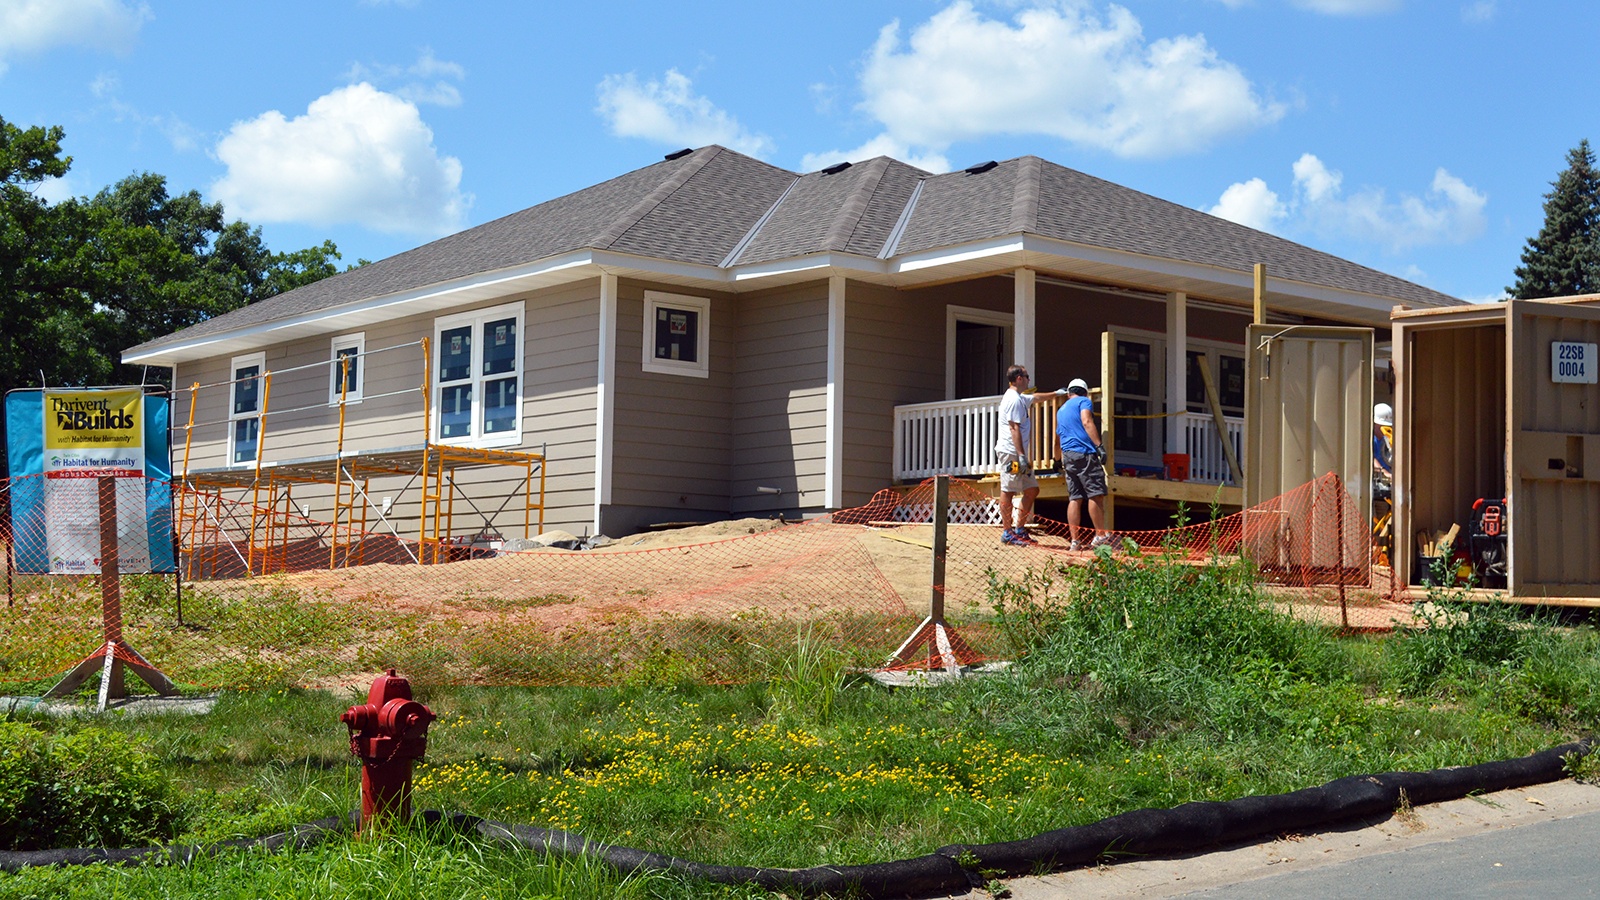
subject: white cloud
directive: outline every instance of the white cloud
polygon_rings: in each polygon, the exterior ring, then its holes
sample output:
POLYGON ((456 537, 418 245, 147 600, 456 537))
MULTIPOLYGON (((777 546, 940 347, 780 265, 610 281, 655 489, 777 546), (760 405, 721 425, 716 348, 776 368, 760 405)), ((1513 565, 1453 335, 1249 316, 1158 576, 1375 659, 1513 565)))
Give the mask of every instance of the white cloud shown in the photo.
POLYGON ((1354 16, 1375 14, 1391 12, 1400 9, 1401 0, 1292 0, 1293 5, 1303 9, 1326 14, 1354 16))
POLYGON ((1331 238, 1375 244, 1395 253, 1419 246, 1465 243, 1479 236, 1485 230, 1487 196, 1442 168, 1438 168, 1425 194, 1403 193, 1393 200, 1383 188, 1365 187, 1345 197, 1342 173, 1331 169, 1313 154, 1305 153, 1293 164, 1294 186, 1292 199, 1280 204, 1278 195, 1260 178, 1229 186, 1210 213, 1264 230, 1277 230, 1267 226, 1279 225, 1288 230, 1304 231, 1331 238))
POLYGON ((30 190, 33 195, 49 204, 53 205, 72 198, 89 194, 88 190, 74 174, 70 173, 62 178, 47 178, 41 181, 30 190))
POLYGON ((153 128, 161 132, 175 150, 182 152, 190 152, 199 148, 202 135, 200 131, 175 115, 165 114, 148 114, 122 99, 120 78, 115 73, 100 73, 89 84, 89 91, 109 109, 116 121, 131 123, 142 128, 153 128))
POLYGON ((10 60, 21 55, 39 53, 60 46, 77 46, 119 52, 129 51, 140 28, 152 15, 145 3, 129 3, 122 0, 0 0, 0 74, 4 73, 10 60))
POLYGON ((856 162, 880 156, 888 156, 929 172, 940 173, 950 171, 952 167, 947 157, 939 153, 918 154, 908 146, 887 135, 880 135, 852 150, 835 150, 807 154, 802 158, 801 171, 814 171, 841 162, 856 162))
POLYGON ((214 151, 229 171, 213 185, 213 194, 226 205, 230 214, 257 222, 296 222, 320 226, 350 222, 383 232, 438 236, 461 228, 472 197, 460 193, 462 166, 457 158, 440 155, 433 143, 433 135, 413 103, 363 82, 330 92, 312 102, 304 115, 290 119, 273 110, 248 121, 235 123, 214 151))
POLYGON ((678 147, 698 147, 710 144, 718 144, 760 158, 773 150, 772 142, 766 136, 750 132, 729 113, 719 108, 707 98, 694 93, 691 79, 674 69, 669 69, 662 79, 641 82, 634 73, 608 75, 598 84, 599 103, 595 111, 606 121, 611 133, 620 137, 638 137, 678 147))
POLYGON ((1284 106, 1261 98, 1237 66, 1219 58, 1201 34, 1146 40, 1139 22, 1128 10, 1113 4, 1103 20, 1081 2, 1041 0, 1018 11, 1010 22, 986 18, 967 0, 957 0, 903 37, 898 20, 882 28, 860 82, 865 97, 860 107, 883 125, 885 140, 940 155, 956 142, 1001 134, 1047 135, 1126 157, 1164 157, 1197 151, 1231 135, 1246 132, 1281 118, 1284 106))
POLYGON ((366 82, 382 87, 393 86, 390 92, 415 104, 454 107, 462 105, 461 90, 451 81, 463 81, 466 76, 465 68, 458 63, 437 59, 431 48, 425 47, 420 51, 417 61, 407 66, 354 63, 345 75, 351 83, 366 82))
POLYGON ((1477 25, 1490 23, 1494 18, 1497 11, 1497 0, 1476 0, 1463 6, 1461 12, 1462 19, 1465 23, 1477 25))
POLYGON ((1296 185, 1310 202, 1315 203, 1330 198, 1338 193, 1342 182, 1342 174, 1328 169, 1319 158, 1312 154, 1304 153, 1293 165, 1292 169, 1296 185))
POLYGON ((1287 214, 1286 206, 1276 193, 1260 178, 1253 178, 1248 181, 1234 184, 1224 191, 1218 204, 1208 211, 1213 215, 1262 231, 1273 231, 1275 227, 1287 214))

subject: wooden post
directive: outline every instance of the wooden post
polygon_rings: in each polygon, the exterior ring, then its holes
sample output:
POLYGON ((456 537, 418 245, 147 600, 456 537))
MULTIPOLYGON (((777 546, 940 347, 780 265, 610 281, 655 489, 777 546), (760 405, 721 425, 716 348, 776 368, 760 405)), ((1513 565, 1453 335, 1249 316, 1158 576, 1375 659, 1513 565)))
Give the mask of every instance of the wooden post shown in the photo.
POLYGON ((947 550, 947 531, 950 475, 940 474, 935 477, 935 492, 933 522, 932 585, 930 616, 934 623, 942 625, 945 620, 945 574, 947 550))
POLYGON ((1253 279, 1254 287, 1254 324, 1266 324, 1266 264, 1257 262, 1254 267, 1254 275, 1253 279))
POLYGON ((1104 499, 1103 522, 1106 531, 1115 531, 1115 492, 1110 489, 1111 481, 1109 477, 1115 474, 1115 427, 1114 419, 1117 367, 1116 359, 1117 339, 1113 331, 1108 330, 1102 333, 1101 398, 1101 418, 1100 431, 1102 446, 1106 455, 1104 468, 1108 477, 1108 490, 1104 499))
POLYGON ((1243 486, 1244 478, 1241 467, 1233 446, 1227 435, 1226 424, 1213 378, 1208 364, 1203 364, 1200 368, 1209 406, 1212 413, 1217 434, 1236 484, 1243 486))
POLYGON ((98 479, 98 492, 100 524, 100 583, 102 595, 103 641, 99 649, 79 663, 45 694, 44 698, 67 697, 97 671, 102 676, 97 709, 104 713, 109 701, 126 698, 124 666, 164 697, 179 693, 169 679, 124 641, 121 607, 119 549, 117 530, 118 520, 115 476, 101 475, 98 479))
POLYGON ((104 709, 107 699, 122 699, 126 694, 121 664, 115 658, 114 646, 122 641, 122 629, 116 477, 111 475, 100 475, 98 479, 98 492, 100 547, 100 585, 102 598, 103 640, 107 648, 105 665, 106 673, 102 680, 99 705, 104 709))

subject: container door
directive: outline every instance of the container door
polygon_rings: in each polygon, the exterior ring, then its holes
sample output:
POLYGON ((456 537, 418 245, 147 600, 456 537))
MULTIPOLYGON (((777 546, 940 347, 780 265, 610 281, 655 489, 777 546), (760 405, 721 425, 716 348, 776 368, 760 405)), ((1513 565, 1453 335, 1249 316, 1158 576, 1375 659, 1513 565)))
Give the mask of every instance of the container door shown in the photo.
POLYGON ((1247 531, 1264 542, 1247 550, 1259 567, 1283 566, 1305 571, 1330 573, 1348 584, 1370 570, 1372 387, 1374 332, 1371 328, 1250 325, 1246 345, 1244 502, 1247 508, 1293 494, 1297 509, 1277 508, 1260 516, 1275 516, 1282 521, 1247 523, 1247 531), (1345 488, 1341 492, 1303 488, 1332 472, 1345 488))
POLYGON ((1572 303, 1508 301, 1508 375, 1506 417, 1508 424, 1510 587, 1513 596, 1531 599, 1542 597, 1600 598, 1600 553, 1596 553, 1596 534, 1600 534, 1600 379, 1597 375, 1596 347, 1600 345, 1600 307, 1572 303))

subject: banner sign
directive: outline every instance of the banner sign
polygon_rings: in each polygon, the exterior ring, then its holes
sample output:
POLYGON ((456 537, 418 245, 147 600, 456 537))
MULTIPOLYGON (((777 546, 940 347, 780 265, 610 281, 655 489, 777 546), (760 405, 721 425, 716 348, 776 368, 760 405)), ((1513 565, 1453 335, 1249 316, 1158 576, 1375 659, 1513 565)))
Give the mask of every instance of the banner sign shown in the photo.
POLYGON ((15 391, 6 396, 7 453, 12 479, 12 510, 16 565, 20 571, 50 574, 92 574, 100 571, 100 515, 97 482, 102 475, 115 477, 119 569, 125 573, 174 572, 167 398, 135 388, 118 389, 15 391))

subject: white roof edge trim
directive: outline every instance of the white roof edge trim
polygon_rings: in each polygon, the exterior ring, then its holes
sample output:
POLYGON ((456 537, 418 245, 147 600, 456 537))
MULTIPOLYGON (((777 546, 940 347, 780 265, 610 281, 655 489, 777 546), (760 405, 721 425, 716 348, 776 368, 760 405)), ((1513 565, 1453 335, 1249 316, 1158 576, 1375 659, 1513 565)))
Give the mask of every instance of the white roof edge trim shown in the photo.
POLYGON ((741 266, 730 271, 732 281, 738 282, 787 274, 827 269, 838 270, 840 274, 850 271, 881 275, 887 273, 888 269, 883 263, 867 257, 837 252, 815 254, 784 260, 741 266))
POLYGON ((123 355, 122 362, 126 364, 140 364, 175 355, 193 358, 190 352, 212 344, 249 337, 299 325, 309 324, 354 313, 375 310, 438 297, 462 291, 484 288, 507 282, 553 274, 594 265, 593 254, 588 251, 579 251, 521 266, 489 272, 392 294, 369 298, 360 301, 320 309, 300 315, 277 319, 206 335, 198 339, 162 346, 135 356, 123 355))

